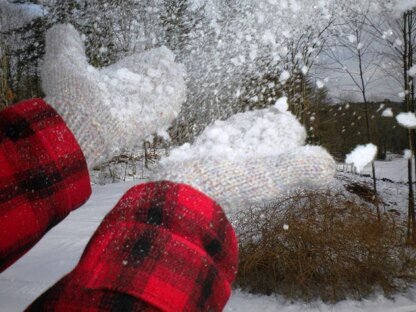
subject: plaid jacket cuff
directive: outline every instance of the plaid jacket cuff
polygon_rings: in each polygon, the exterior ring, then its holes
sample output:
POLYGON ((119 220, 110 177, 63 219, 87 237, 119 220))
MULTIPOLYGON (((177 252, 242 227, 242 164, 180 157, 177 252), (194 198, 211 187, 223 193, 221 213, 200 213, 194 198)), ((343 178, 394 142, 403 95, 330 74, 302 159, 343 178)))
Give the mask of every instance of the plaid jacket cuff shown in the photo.
POLYGON ((190 311, 212 312, 222 311, 231 293, 231 286, 237 270, 238 254, 237 240, 233 229, 220 206, 207 196, 189 186, 166 181, 160 181, 138 185, 129 190, 102 222, 88 244, 77 267, 34 302, 26 311, 77 311, 81 309, 85 311, 165 311, 169 312, 190 311))
POLYGON ((84 156, 75 138, 63 120, 53 108, 40 99, 33 99, 19 103, 0 112, 0 272, 4 270, 30 249, 48 230, 64 218, 71 211, 79 207, 89 198, 91 191, 89 176, 84 156))

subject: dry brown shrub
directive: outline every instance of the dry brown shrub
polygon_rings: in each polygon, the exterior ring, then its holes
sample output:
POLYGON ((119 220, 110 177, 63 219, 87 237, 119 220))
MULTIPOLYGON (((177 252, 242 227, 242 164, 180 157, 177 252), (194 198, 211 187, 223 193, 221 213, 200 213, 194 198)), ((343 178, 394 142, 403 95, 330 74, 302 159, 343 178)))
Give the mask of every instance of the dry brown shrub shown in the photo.
POLYGON ((276 293, 291 299, 300 299, 306 301, 319 298, 327 302, 334 302, 346 298, 360 299, 378 291, 383 291, 387 296, 404 289, 416 278, 416 257, 413 249, 405 245, 405 223, 395 214, 384 214, 379 224, 375 208, 347 198, 342 194, 334 194, 329 192, 311 193, 300 193, 270 205, 259 208, 253 207, 237 215, 235 223, 240 246, 240 262, 236 285, 244 290, 255 293, 269 294, 276 293), (284 229, 284 225, 288 225, 288 230, 284 229))

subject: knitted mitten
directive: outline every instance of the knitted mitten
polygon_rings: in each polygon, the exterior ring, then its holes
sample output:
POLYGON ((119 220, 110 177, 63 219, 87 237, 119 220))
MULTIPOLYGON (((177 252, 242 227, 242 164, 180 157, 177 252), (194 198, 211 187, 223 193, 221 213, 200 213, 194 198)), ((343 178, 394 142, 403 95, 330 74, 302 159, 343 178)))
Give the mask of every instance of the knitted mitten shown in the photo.
POLYGON ((227 213, 242 207, 270 201, 296 188, 308 188, 324 186, 331 181, 335 173, 335 162, 324 148, 316 146, 303 146, 306 137, 304 128, 298 122, 295 117, 288 112, 281 112, 274 108, 250 112, 242 113, 232 116, 229 120, 216 122, 205 130, 196 140, 193 145, 185 145, 173 151, 170 156, 162 160, 163 167, 156 175, 157 179, 164 179, 189 184, 207 194, 219 203, 227 213))
POLYGON ((165 131, 176 116, 185 98, 185 92, 184 71, 182 66, 174 63, 174 57, 171 51, 164 47, 129 56, 106 68, 97 69, 89 65, 85 53, 85 47, 79 34, 72 25, 56 25, 47 32, 46 41, 46 52, 41 72, 43 89, 46 95, 46 101, 52 105, 65 120, 77 139, 86 157, 89 167, 109 158, 118 149, 138 144, 152 133, 165 131))

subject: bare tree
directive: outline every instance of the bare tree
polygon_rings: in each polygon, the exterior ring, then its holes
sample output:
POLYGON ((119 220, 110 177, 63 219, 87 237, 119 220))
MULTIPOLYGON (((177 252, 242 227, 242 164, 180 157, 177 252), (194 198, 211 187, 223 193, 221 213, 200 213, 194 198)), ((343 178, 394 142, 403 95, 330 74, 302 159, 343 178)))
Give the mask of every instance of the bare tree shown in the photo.
MULTIPOLYGON (((413 81, 413 77, 409 75, 409 70, 413 65, 413 56, 415 52, 416 38, 416 20, 415 9, 405 11, 399 16, 395 15, 389 8, 382 10, 382 15, 377 17, 367 16, 366 22, 372 32, 373 38, 382 44, 386 49, 382 53, 383 56, 391 61, 392 66, 382 69, 395 78, 403 90, 404 98, 404 110, 410 112, 415 112, 415 98, 413 81), (384 29, 389 29, 391 33, 386 33, 384 29)), ((413 182, 413 170, 412 159, 408 159, 408 216, 407 237, 409 242, 416 243, 416 221, 413 182)), ((415 156, 416 149, 414 130, 408 129, 407 134, 409 148, 415 156)))
MULTIPOLYGON (((368 91, 377 80, 376 75, 379 70, 380 55, 375 50, 374 41, 366 30, 366 20, 370 10, 370 3, 367 3, 367 7, 358 11, 352 8, 345 7, 340 19, 340 24, 335 35, 335 43, 334 47, 325 50, 326 55, 333 61, 332 65, 335 69, 344 74, 346 73, 352 83, 353 89, 358 91, 364 104, 364 116, 367 142, 371 142, 372 140, 368 102, 368 91)), ((374 160, 372 163, 372 171, 373 187, 378 217, 380 221, 381 216, 377 198, 377 184, 374 160)))

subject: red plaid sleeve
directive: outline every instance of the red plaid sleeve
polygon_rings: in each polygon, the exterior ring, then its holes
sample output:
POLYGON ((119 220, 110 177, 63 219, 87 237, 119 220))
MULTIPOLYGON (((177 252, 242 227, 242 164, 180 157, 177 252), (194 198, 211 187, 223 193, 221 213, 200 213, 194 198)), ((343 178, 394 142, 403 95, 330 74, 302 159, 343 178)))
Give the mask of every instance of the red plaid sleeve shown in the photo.
POLYGON ((72 210, 76 209, 86 201, 91 193, 91 189, 88 171, 84 157, 76 140, 62 119, 53 108, 40 99, 32 99, 15 105, 0 112, 0 272, 4 270, 30 249, 47 231, 65 217, 72 210))
POLYGON ((29 307, 28 311, 174 311, 222 311, 231 293, 231 286, 237 270, 237 240, 233 229, 222 210, 213 200, 189 186, 165 181, 139 185, 129 190, 105 218, 89 242, 76 268, 39 298, 29 307))

